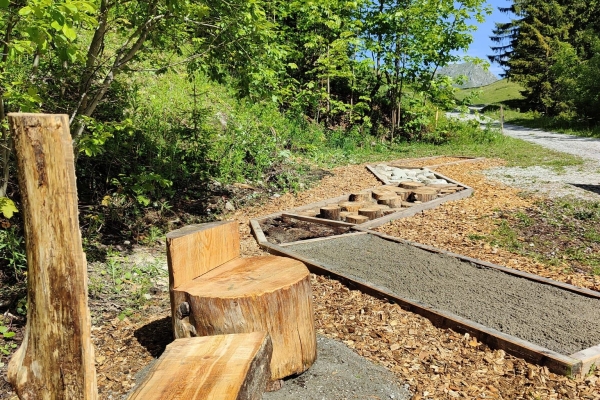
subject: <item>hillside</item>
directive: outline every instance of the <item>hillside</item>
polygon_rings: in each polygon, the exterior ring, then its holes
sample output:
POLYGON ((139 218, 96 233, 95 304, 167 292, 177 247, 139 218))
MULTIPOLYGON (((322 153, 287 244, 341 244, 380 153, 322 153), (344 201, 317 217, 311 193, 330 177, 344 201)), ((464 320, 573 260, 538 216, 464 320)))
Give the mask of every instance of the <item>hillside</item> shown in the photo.
POLYGON ((453 78, 463 75, 469 79, 462 85, 457 86, 461 88, 474 88, 492 84, 499 79, 494 74, 480 66, 472 63, 463 63, 461 64, 451 64, 440 69, 435 75, 440 75, 449 76, 453 78))
POLYGON ((523 99, 520 92, 524 88, 517 83, 503 79, 495 82, 489 85, 477 88, 470 88, 459 90, 456 94, 456 98, 461 101, 475 91, 479 91, 481 92, 477 99, 472 103, 479 104, 489 104, 504 103, 513 100, 518 100, 523 99))

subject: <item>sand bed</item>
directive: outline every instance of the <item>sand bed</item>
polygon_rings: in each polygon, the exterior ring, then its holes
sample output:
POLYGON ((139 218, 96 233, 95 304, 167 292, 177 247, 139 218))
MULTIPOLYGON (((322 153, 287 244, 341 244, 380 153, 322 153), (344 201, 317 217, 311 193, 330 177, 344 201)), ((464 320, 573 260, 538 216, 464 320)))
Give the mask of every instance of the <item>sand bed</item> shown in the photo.
POLYGON ((572 354, 600 343, 600 332, 597 328, 597 322, 600 318, 600 299, 595 299, 470 263, 449 256, 436 254, 411 246, 386 240, 373 235, 359 235, 289 246, 289 249, 304 257, 314 260, 327 268, 350 277, 355 277, 385 288, 401 297, 426 303, 440 310, 444 310, 565 355, 572 354))

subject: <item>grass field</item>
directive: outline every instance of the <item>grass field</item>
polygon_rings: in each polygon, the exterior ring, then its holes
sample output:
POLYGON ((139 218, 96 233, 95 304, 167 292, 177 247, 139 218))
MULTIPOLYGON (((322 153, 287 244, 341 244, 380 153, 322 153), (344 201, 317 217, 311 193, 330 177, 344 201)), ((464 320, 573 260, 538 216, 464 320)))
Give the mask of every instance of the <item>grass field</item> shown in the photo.
POLYGON ((519 92, 524 89, 517 83, 503 79, 489 85, 477 88, 462 89, 456 93, 456 98, 459 100, 463 100, 474 92, 479 92, 478 97, 471 102, 474 104, 498 104, 513 100, 519 100, 523 98, 519 92))

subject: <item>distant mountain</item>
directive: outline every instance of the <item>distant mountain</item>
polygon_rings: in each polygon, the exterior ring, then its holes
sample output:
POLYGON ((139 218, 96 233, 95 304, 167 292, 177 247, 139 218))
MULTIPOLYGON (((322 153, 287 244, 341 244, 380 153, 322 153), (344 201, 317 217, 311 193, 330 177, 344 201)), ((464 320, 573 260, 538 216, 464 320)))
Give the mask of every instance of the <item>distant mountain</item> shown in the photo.
POLYGON ((469 63, 455 64, 451 64, 438 70, 437 75, 449 76, 455 78, 460 75, 464 75, 469 79, 462 85, 457 85, 457 87, 464 88, 471 88, 489 85, 499 80, 494 74, 489 71, 484 70, 483 67, 467 62, 469 63))

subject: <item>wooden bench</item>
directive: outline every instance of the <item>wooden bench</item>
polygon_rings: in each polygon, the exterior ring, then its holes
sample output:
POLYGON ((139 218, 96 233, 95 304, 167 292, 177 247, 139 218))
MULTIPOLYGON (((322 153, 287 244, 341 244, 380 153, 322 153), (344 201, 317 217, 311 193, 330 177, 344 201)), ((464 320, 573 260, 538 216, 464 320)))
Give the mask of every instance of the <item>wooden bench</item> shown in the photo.
POLYGON ((266 331, 250 333, 177 339, 169 345, 131 395, 128 400, 166 400, 170 399, 201 400, 209 399, 220 400, 254 400, 261 399, 270 378, 270 365, 272 350, 272 344, 266 331))
POLYGON ((180 338, 266 331, 272 340, 273 352, 270 366, 272 382, 305 371, 312 365, 316 358, 316 339, 309 271, 303 263, 290 258, 271 256, 240 258, 238 222, 215 222, 206 224, 192 225, 170 232, 167 236, 167 249, 174 337, 180 338))

